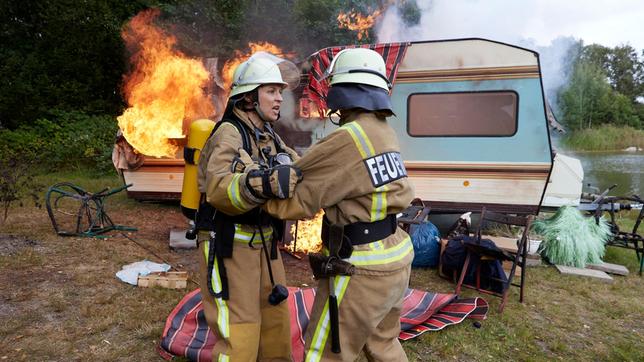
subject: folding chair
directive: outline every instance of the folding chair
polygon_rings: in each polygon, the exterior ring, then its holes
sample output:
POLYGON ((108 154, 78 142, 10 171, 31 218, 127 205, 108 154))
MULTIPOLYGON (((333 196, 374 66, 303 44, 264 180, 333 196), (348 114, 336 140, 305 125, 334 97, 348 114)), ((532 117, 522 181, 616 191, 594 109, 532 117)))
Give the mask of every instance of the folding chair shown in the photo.
POLYGON ((431 210, 430 206, 426 206, 424 202, 420 198, 415 198, 406 209, 402 211, 400 216, 396 219, 399 225, 405 232, 410 233, 410 228, 412 224, 419 224, 423 223, 426 219, 431 210))
POLYGON ((481 214, 481 218, 476 233, 474 241, 465 242, 464 245, 467 251, 467 255, 456 287, 455 294, 459 295, 462 286, 475 289, 480 292, 496 296, 501 297, 502 301, 499 307, 499 313, 502 313, 508 298, 509 288, 512 285, 520 287, 520 296, 519 301, 523 303, 525 280, 527 251, 528 249, 528 233, 534 216, 530 215, 525 217, 517 216, 511 216, 489 211, 483 208, 481 214), (479 262, 475 274, 476 284, 472 285, 464 284, 463 282, 468 270, 470 259, 477 255, 483 261, 490 261, 499 260, 500 262, 507 261, 512 262, 510 273, 506 280, 500 278, 488 277, 489 280, 499 282, 503 284, 502 293, 497 292, 481 288, 481 266, 479 262), (521 236, 517 243, 517 252, 510 252, 497 247, 492 248, 481 245, 481 230, 483 225, 486 221, 513 226, 520 226, 523 230, 521 236), (512 283, 517 265, 521 266, 520 284, 512 283))

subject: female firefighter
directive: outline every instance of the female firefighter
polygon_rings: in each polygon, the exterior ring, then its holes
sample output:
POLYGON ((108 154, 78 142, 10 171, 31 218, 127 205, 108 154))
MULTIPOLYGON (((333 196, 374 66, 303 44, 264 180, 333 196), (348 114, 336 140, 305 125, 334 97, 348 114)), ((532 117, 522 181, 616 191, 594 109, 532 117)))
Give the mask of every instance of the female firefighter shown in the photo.
POLYGON ((270 214, 283 219, 298 219, 312 216, 322 207, 325 213, 322 233, 327 257, 310 264, 319 278, 318 289, 305 338, 305 361, 335 360, 354 361, 362 349, 369 360, 384 361, 407 361, 406 356, 397 338, 400 331, 400 314, 403 298, 409 280, 413 250, 409 235, 397 227, 395 215, 408 206, 413 197, 413 190, 407 179, 395 131, 386 123, 386 117, 393 114, 389 96, 390 84, 386 76, 384 59, 376 52, 370 49, 356 48, 342 50, 334 58, 327 71, 330 78, 330 87, 326 102, 330 110, 339 111, 340 127, 308 150, 294 165, 302 171, 303 179, 296 187, 292 198, 285 200, 270 200, 263 206, 270 214))
POLYGON ((205 314, 209 325, 218 338, 213 350, 213 361, 254 361, 258 360, 291 361, 289 310, 286 302, 285 275, 282 261, 273 241, 275 234, 279 232, 278 222, 257 207, 271 198, 288 198, 298 180, 298 171, 288 164, 298 155, 286 146, 270 125, 279 118, 283 89, 287 86, 274 59, 280 59, 261 52, 239 65, 234 72, 232 88, 222 120, 218 122, 205 145, 199 161, 199 188, 206 202, 202 203, 197 214, 198 229, 211 231, 199 233, 200 247, 201 290, 205 314))

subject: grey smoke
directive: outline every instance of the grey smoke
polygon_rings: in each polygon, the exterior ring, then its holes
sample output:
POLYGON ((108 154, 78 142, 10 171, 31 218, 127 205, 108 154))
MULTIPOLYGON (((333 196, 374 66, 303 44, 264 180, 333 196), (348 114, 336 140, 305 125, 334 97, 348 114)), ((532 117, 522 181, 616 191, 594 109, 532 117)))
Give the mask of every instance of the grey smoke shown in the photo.
POLYGON ((545 93, 553 108, 557 111, 556 100, 557 92, 567 81, 569 63, 569 49, 578 41, 572 37, 560 37, 553 40, 546 46, 538 46, 536 40, 520 36, 528 28, 541 26, 538 7, 522 1, 509 1, 499 0, 443 1, 415 0, 422 15, 417 25, 407 26, 401 17, 397 7, 391 5, 377 24, 376 32, 378 42, 414 41, 466 38, 484 38, 519 46, 539 52, 545 93))

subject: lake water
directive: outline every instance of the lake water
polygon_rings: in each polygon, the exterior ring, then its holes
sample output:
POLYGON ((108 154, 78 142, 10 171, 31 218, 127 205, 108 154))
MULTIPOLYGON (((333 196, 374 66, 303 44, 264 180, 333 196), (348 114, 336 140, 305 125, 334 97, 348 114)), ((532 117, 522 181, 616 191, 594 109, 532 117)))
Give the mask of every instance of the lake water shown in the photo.
POLYGON ((644 196, 644 152, 595 152, 573 153, 567 152, 564 154, 580 159, 584 170, 584 192, 590 191, 586 185, 589 183, 594 186, 599 187, 602 191, 614 184, 619 185, 609 193, 615 196, 625 196, 635 194, 640 196, 644 196))

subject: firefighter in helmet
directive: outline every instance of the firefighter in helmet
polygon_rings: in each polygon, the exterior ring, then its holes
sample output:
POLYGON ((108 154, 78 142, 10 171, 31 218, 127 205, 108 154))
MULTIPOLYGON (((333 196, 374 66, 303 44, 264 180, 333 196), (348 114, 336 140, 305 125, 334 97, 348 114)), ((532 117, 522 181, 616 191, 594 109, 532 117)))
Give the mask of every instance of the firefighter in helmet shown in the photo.
POLYGON ((400 315, 404 294, 408 284, 413 256, 413 249, 409 235, 397 227, 396 215, 410 204, 413 194, 401 156, 396 134, 386 121, 386 117, 393 115, 389 92, 391 87, 382 56, 373 50, 362 48, 341 50, 333 59, 327 71, 331 86, 326 101, 330 110, 339 112, 340 127, 311 147, 294 165, 302 171, 304 180, 296 186, 293 197, 285 200, 270 200, 263 206, 270 214, 283 219, 297 219, 313 216, 320 208, 324 209, 322 236, 327 256, 322 258, 322 267, 311 262, 314 273, 318 270, 319 283, 311 316, 305 335, 305 361, 335 360, 354 361, 362 350, 369 360, 386 361, 406 361, 406 356, 397 338, 400 331, 400 315), (336 302, 338 306, 335 319, 333 306, 336 302))
POLYGON ((283 224, 257 208, 269 199, 284 199, 290 197, 299 178, 300 172, 290 164, 297 156, 273 130, 271 125, 279 118, 283 91, 287 84, 283 79, 275 57, 266 53, 259 53, 239 65, 234 72, 231 92, 222 120, 217 123, 204 147, 199 161, 198 181, 203 201, 197 213, 196 222, 200 241, 201 291, 206 318, 211 329, 218 337, 213 350, 213 361, 291 361, 291 351, 289 312, 286 300, 285 273, 281 258, 276 248, 276 239, 283 224))

